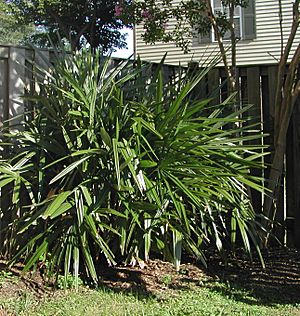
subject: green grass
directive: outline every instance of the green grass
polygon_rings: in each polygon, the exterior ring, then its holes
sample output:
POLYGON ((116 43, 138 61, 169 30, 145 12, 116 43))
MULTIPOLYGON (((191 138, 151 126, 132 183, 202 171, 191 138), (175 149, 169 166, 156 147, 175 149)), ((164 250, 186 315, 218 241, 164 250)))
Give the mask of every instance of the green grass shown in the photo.
POLYGON ((86 316, 99 315, 103 316, 124 315, 169 315, 243 315, 275 316, 278 315, 300 315, 300 306, 284 305, 261 305, 258 299, 252 296, 250 292, 233 288, 223 283, 214 283, 213 287, 209 286, 200 286, 187 290, 167 290, 160 294, 155 296, 141 296, 132 293, 118 292, 102 288, 97 290, 93 290, 83 287, 77 292, 72 290, 62 291, 58 291, 52 296, 38 300, 32 295, 25 292, 17 298, 3 299, 0 296, 0 305, 7 311, 17 315, 64 315, 73 316, 82 315, 86 316))

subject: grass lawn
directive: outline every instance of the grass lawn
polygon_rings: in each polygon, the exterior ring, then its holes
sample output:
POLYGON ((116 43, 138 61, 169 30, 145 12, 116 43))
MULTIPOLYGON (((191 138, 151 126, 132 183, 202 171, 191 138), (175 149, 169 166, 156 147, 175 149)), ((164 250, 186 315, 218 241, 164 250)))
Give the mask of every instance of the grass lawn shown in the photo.
POLYGON ((261 316, 290 315, 300 315, 300 306, 295 305, 263 305, 248 292, 230 288, 230 295, 227 294, 229 289, 227 284, 219 283, 217 287, 203 286, 187 290, 167 290, 158 296, 148 297, 140 296, 133 294, 104 289, 93 290, 83 287, 77 292, 73 290, 63 291, 58 291, 52 296, 40 299, 36 299, 33 294, 24 292, 22 296, 6 299, 0 299, 0 303, 3 309, 14 315, 83 315, 87 316, 92 315, 200 315, 257 315, 261 316))
POLYGON ((143 269, 136 267, 128 267, 103 268, 99 273, 101 277, 101 286, 97 289, 92 289, 86 286, 81 286, 78 291, 70 289, 66 290, 54 290, 46 284, 38 273, 31 275, 21 275, 21 265, 9 270, 6 266, 6 262, 0 260, 0 316, 9 315, 60 315, 73 316, 82 315, 86 316, 99 315, 109 316, 120 315, 213 315, 232 315, 287 316, 300 315, 300 252, 295 250, 276 250, 265 255, 267 268, 263 270, 258 261, 251 262, 242 258, 231 260, 226 266, 218 259, 211 259, 208 270, 193 263, 183 263, 180 273, 176 272, 172 264, 158 260, 149 261, 143 269))

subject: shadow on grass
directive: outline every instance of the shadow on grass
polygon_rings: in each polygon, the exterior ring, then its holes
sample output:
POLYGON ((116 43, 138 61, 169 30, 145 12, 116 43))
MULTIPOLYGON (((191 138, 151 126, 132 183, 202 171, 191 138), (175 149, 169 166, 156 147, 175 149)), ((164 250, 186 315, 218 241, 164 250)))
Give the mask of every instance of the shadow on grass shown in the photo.
POLYGON ((0 279, 1 283, 7 282, 5 288, 1 287, 0 295, 6 294, 7 296, 12 295, 12 296, 17 293, 24 291, 28 289, 34 293, 37 298, 41 298, 45 294, 50 294, 52 291, 51 287, 47 286, 41 276, 38 272, 34 273, 30 273, 24 274, 23 271, 23 265, 21 264, 14 265, 12 268, 8 267, 7 261, 3 260, 0 260, 0 279))
MULTIPOLYGON (((101 265, 97 271, 100 278, 99 287, 105 291, 106 290, 118 293, 132 294, 139 299, 155 299, 164 300, 166 291, 186 291, 195 289, 206 288, 227 298, 253 305, 295 304, 300 304, 300 254, 297 250, 276 249, 264 255, 267 269, 263 269, 257 257, 251 262, 246 258, 236 258, 228 260, 226 265, 222 262, 218 256, 212 256, 208 262, 208 269, 192 264, 187 263, 183 264, 180 273, 176 272, 173 265, 159 260, 150 261, 143 269, 127 267, 105 267, 101 265)), ((21 278, 23 282, 37 293, 46 289, 40 278, 31 279, 22 276, 21 267, 11 270, 16 277, 21 278)), ((0 262, 0 271, 7 271, 6 265, 0 262)))
POLYGON ((162 299, 166 290, 172 291, 181 290, 190 290, 193 286, 197 286, 204 275, 201 269, 198 268, 191 264, 188 269, 182 270, 179 274, 175 269, 173 264, 159 260, 152 260, 147 263, 144 269, 125 267, 114 267, 98 270, 98 274, 101 276, 100 287, 104 289, 109 289, 115 292, 129 293, 134 295, 139 298, 146 299, 154 299, 152 298, 162 299))
POLYGON ((250 304, 261 304, 265 305, 284 304, 300 304, 300 255, 299 251, 290 249, 275 249, 264 255, 266 267, 264 270, 256 257, 252 263, 246 259, 231 259, 226 265, 219 260, 215 260, 210 263, 207 273, 213 277, 221 281, 208 286, 213 290, 227 297, 250 304), (225 286, 220 284, 222 283, 227 285, 225 286), (243 295, 246 290, 247 294, 243 295))
POLYGON ((107 268, 98 272, 101 277, 100 282, 100 287, 104 289, 109 289, 116 292, 122 292, 131 293, 143 298, 152 297, 153 293, 149 290, 146 283, 142 277, 142 272, 138 270, 134 270, 130 269, 113 267, 114 268, 107 268))
POLYGON ((250 305, 262 305, 271 306, 275 304, 300 304, 300 254, 297 250, 275 249, 264 255, 266 266, 264 270, 260 262, 256 257, 251 263, 247 258, 231 259, 225 264, 217 257, 213 257, 208 263, 208 270, 201 267, 196 268, 191 265, 181 274, 176 273, 171 264, 161 264, 156 267, 151 266, 143 270, 136 270, 128 268, 110 268, 99 272, 102 277, 101 286, 116 292, 123 292, 133 294, 140 298, 160 298, 160 294, 167 290, 189 290, 202 287, 208 288, 210 291, 218 293, 227 298, 246 303, 250 305), (201 274, 202 271, 206 272, 201 274))

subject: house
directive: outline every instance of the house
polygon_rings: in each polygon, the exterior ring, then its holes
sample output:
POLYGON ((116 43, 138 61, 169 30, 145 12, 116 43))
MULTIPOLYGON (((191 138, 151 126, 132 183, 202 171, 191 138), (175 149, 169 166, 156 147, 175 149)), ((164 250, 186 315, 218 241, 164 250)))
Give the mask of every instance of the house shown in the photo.
MULTIPOLYGON (((239 66, 252 65, 264 65, 277 64, 281 53, 282 45, 281 40, 285 44, 289 34, 293 12, 293 5, 292 0, 282 0, 282 34, 280 26, 280 10, 279 1, 275 0, 250 0, 247 8, 237 7, 235 11, 235 24, 236 34, 240 39, 237 45, 237 63, 239 66)), ((154 45, 145 44, 140 36, 143 32, 143 26, 139 25, 135 27, 135 54, 140 56, 142 60, 153 62, 159 62, 165 52, 168 52, 166 63, 176 65, 180 62, 184 66, 192 60, 199 61, 209 58, 218 52, 218 45, 212 32, 207 36, 196 36, 191 40, 190 51, 188 54, 184 54, 181 48, 176 47, 174 43, 157 43, 154 45)), ((222 5, 220 0, 210 0, 214 10, 220 10, 222 5)), ((300 31, 299 29, 294 42, 295 47, 300 41, 300 31)), ((179 3, 181 0, 174 0, 174 3, 179 3)))

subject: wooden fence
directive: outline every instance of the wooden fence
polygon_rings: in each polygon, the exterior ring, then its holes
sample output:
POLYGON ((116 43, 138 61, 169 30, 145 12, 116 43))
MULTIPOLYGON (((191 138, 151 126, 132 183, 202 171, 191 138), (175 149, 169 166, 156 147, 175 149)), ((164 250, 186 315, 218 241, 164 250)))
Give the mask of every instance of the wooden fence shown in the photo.
MULTIPOLYGON (((287 135, 287 142, 284 169, 284 174, 280 188, 279 199, 275 201, 277 210, 275 219, 276 223, 275 234, 282 244, 292 247, 300 248, 300 98, 298 98, 295 105, 287 135)), ((274 131, 275 99, 275 94, 278 65, 262 65, 258 66, 253 66, 239 67, 237 71, 239 78, 241 104, 252 104, 250 111, 246 114, 259 124, 261 132, 268 135, 263 139, 263 143, 269 146, 270 155, 265 157, 264 161, 267 166, 270 166, 272 155, 274 149, 273 140, 274 131)), ((221 68, 216 68, 209 72, 206 76, 205 80, 199 85, 200 93, 203 98, 214 94, 217 87, 221 85, 226 79, 225 71, 221 68)), ((264 197, 256 192, 253 192, 253 202, 256 212, 262 212, 262 208, 264 197)), ((219 102, 226 97, 226 85, 223 85, 216 97, 218 99, 214 102, 219 102)), ((263 172, 262 176, 267 179, 271 168, 267 167, 263 172)))
MULTIPOLYGON (((2 46, 0 50, 0 125, 9 118, 24 113, 26 106, 21 96, 35 89, 33 78, 34 72, 33 63, 41 67, 45 66, 47 60, 51 60, 52 56, 49 50, 36 51, 22 47, 2 46)), ((300 101, 298 98, 288 131, 285 165, 285 172, 282 183, 279 198, 276 202, 278 208, 276 219, 279 223, 276 234, 284 245, 300 247, 300 122, 300 101)), ((254 104, 248 114, 259 122, 262 132, 269 134, 263 141, 269 145, 272 152, 273 144, 274 101, 277 70, 277 65, 265 65, 263 66, 251 66, 238 68, 239 80, 241 91, 240 96, 243 104, 254 104)), ((216 94, 220 85, 226 80, 224 69, 216 68, 209 72, 201 83, 197 87, 197 96, 203 98, 214 95, 214 102, 220 102, 226 95, 226 85, 216 94)), ((257 212, 262 211, 263 196, 257 193, 253 193, 254 206, 257 212)), ((166 80, 171 80, 178 71, 178 67, 164 66, 166 80)), ((271 163, 271 154, 265 158, 265 163, 271 163)), ((263 176, 268 176, 268 168, 263 176)), ((113 64, 119 61, 115 60, 113 64)))

